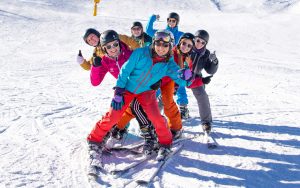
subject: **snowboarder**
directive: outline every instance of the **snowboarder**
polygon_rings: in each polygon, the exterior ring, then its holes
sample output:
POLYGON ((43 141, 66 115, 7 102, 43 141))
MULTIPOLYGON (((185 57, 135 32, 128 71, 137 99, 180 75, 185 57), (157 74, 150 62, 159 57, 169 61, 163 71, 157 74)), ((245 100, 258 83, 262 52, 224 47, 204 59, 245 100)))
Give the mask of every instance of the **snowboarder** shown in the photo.
POLYGON ((147 34, 144 32, 143 26, 141 22, 136 21, 134 22, 133 23, 131 28, 131 32, 132 36, 131 36, 138 44, 139 42, 140 47, 148 46, 151 45, 152 41, 152 37, 151 37, 147 34))
POLYGON ((194 38, 195 45, 191 53, 191 57, 192 61, 189 62, 190 69, 193 73, 194 79, 193 83, 188 87, 192 89, 193 94, 196 98, 198 105, 199 112, 201 120, 202 127, 204 132, 210 133, 212 125, 212 117, 209 99, 207 94, 205 90, 204 84, 208 84, 211 80, 211 76, 217 72, 219 62, 215 54, 210 52, 206 47, 209 40, 209 35, 207 31, 203 30, 198 30, 195 34, 195 40, 194 38), (201 73, 203 69, 209 74, 211 75, 203 78, 201 73))
MULTIPOLYGON (((180 38, 183 34, 183 32, 181 31, 179 31, 178 26, 180 20, 180 16, 176 13, 174 12, 170 12, 167 19, 167 25, 166 29, 170 31, 171 31, 174 36, 175 40, 175 44, 177 44, 180 38)), ((188 98, 186 92, 186 88, 184 87, 178 87, 176 90, 177 100, 177 104, 179 105, 181 116, 183 119, 187 119, 189 116, 189 111, 187 106, 188 104, 188 98)), ((156 30, 153 27, 154 22, 160 18, 160 16, 158 15, 152 15, 150 18, 146 27, 146 33, 152 37, 156 30)))
POLYGON ((165 76, 171 77, 174 81, 180 85, 186 86, 189 85, 192 78, 192 72, 188 69, 180 69, 174 61, 171 55, 172 42, 172 33, 166 30, 161 31, 157 31, 153 39, 153 44, 142 48, 136 49, 122 68, 115 87, 115 93, 112 101, 110 110, 96 124, 94 128, 88 136, 87 140, 89 145, 91 164, 97 165, 101 163, 101 149, 103 146, 103 139, 107 133, 112 127, 121 117, 123 113, 129 105, 133 98, 137 98, 146 113, 153 124, 155 128, 160 146, 157 158, 159 161, 171 152, 170 147, 172 143, 172 135, 165 119, 160 113, 156 99, 155 91, 151 89, 151 86, 165 76))

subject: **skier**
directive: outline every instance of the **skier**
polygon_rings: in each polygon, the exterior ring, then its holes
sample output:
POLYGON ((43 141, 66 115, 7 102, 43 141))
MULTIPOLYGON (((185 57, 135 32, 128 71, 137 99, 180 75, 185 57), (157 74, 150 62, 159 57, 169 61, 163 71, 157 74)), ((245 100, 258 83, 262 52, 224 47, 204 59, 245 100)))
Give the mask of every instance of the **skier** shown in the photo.
POLYGON ((172 135, 169 129, 165 118, 160 114, 154 90, 150 87, 165 76, 171 77, 174 81, 180 85, 186 86, 189 85, 192 78, 192 72, 188 69, 180 69, 173 60, 171 54, 172 42, 172 33, 166 30, 157 31, 153 39, 152 45, 137 49, 134 51, 129 59, 122 68, 116 84, 114 97, 111 103, 111 108, 102 119, 97 122, 94 128, 88 136, 87 140, 89 145, 90 161, 92 165, 101 167, 102 144, 104 136, 121 117, 123 113, 133 99, 133 98, 137 98, 146 113, 153 124, 155 128, 160 146, 157 157, 157 160, 161 160, 171 152, 170 147, 172 143, 172 135))
MULTIPOLYGON (((82 68, 86 70, 90 70, 92 65, 93 59, 95 56, 103 57, 104 55, 104 53, 101 48, 100 43, 100 32, 95 29, 91 28, 87 29, 83 37, 83 40, 89 45, 95 47, 94 51, 93 56, 90 60, 86 60, 82 55, 80 52, 77 57, 77 62, 82 68)), ((133 50, 139 47, 139 45, 135 40, 128 36, 119 34, 120 41, 121 41, 127 45, 131 50, 133 50)))
MULTIPOLYGON (((180 39, 177 45, 172 49, 174 57, 174 61, 178 64, 180 68, 188 68, 188 62, 191 61, 190 56, 190 52, 191 52, 194 45, 194 35, 190 33, 184 33, 180 38, 180 39)), ((171 129, 174 137, 174 139, 176 139, 180 137, 182 132, 182 123, 180 120, 180 124, 172 125, 171 129)), ((165 81, 170 80, 169 78, 164 78, 162 83, 163 85, 165 81)), ((173 95, 172 92, 170 97, 173 95)), ((183 118, 185 117, 180 116, 183 118)))
POLYGON ((151 37, 147 34, 144 32, 142 23, 137 21, 133 22, 131 29, 131 33, 133 35, 131 36, 138 44, 139 42, 140 47, 148 46, 151 45, 152 41, 152 37, 151 37))
MULTIPOLYGON (((183 119, 187 119, 189 116, 189 111, 187 106, 188 104, 188 98, 186 92, 186 88, 184 87, 179 87, 177 88, 176 89, 177 101, 176 101, 179 106, 180 110, 181 116, 183 119)), ((180 38, 183 34, 183 32, 181 31, 179 31, 178 26, 180 19, 179 15, 177 13, 173 12, 170 12, 167 19, 167 25, 166 29, 172 32, 174 36, 175 40, 175 44, 177 44, 180 38)), ((153 27, 154 22, 160 18, 160 16, 158 15, 152 15, 150 18, 146 27, 146 33, 152 37, 156 30, 153 27)))
MULTIPOLYGON (((102 58, 97 56, 94 58, 91 70, 90 75, 91 82, 93 86, 98 86, 103 80, 107 72, 110 72, 116 79, 120 72, 120 70, 123 65, 129 58, 132 52, 125 43, 119 40, 119 35, 115 31, 111 30, 107 30, 101 34, 100 39, 100 44, 104 52, 104 56, 102 58)), ((126 131, 125 127, 132 118, 136 117, 139 123, 142 134, 145 140, 144 148, 145 154, 150 149, 155 146, 155 137, 153 126, 140 106, 139 102, 135 99, 134 99, 131 106, 124 113, 122 117, 115 127, 114 126, 111 132, 111 137, 107 141, 106 146, 109 148, 113 147, 116 143, 122 140, 123 136, 126 131)))
POLYGON ((208 84, 210 82, 212 75, 217 72, 218 66, 218 60, 215 53, 211 53, 206 47, 209 40, 209 35, 207 31, 203 30, 198 30, 195 34, 195 40, 194 38, 195 45, 191 53, 191 57, 192 61, 189 62, 189 67, 193 74, 195 78, 193 82, 189 87, 192 90, 193 94, 196 98, 198 105, 199 112, 201 120, 202 127, 204 132, 210 133, 212 125, 212 117, 209 99, 207 94, 205 90, 204 84, 208 84), (202 78, 202 73, 200 72, 204 69, 208 74, 212 74, 209 76, 202 78))

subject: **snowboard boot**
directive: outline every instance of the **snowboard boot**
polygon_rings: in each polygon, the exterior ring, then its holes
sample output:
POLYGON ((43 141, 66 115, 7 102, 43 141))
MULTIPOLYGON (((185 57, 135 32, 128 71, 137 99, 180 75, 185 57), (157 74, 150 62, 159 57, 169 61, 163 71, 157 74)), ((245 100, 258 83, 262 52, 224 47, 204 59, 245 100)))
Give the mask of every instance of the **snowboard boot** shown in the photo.
POLYGON ((182 130, 177 130, 179 131, 173 130, 171 130, 172 135, 173 137, 173 141, 181 137, 182 135, 182 130))
POLYGON ((142 128, 141 129, 141 134, 144 138, 145 142, 143 148, 143 154, 147 156, 152 154, 157 148, 157 140, 155 132, 152 125, 147 125, 142 128))
POLYGON ((163 160, 172 152, 170 148, 170 145, 161 145, 158 152, 156 159, 156 160, 160 161, 163 160))
POLYGON ((188 119, 189 117, 189 111, 187 107, 187 105, 179 105, 180 112, 181 116, 181 119, 188 119))
POLYGON ((89 162, 90 166, 92 166, 102 168, 102 143, 88 142, 88 146, 89 162))
POLYGON ((202 126, 203 132, 206 132, 208 135, 211 131, 211 123, 207 122, 208 123, 203 123, 202 126))

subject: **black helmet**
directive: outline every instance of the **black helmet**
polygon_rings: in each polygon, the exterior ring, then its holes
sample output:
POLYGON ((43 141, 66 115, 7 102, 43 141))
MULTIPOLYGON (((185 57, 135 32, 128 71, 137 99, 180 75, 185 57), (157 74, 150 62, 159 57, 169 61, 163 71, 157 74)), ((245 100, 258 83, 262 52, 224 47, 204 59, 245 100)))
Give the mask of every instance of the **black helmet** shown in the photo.
POLYGON ((102 46, 106 44, 115 40, 119 40, 119 36, 117 32, 113 30, 107 30, 103 32, 100 37, 100 45, 102 46))
POLYGON ((139 27, 143 28, 143 26, 141 22, 136 21, 134 22, 133 23, 131 28, 135 27, 139 27))
POLYGON ((195 37, 198 37, 206 41, 207 44, 209 40, 209 35, 207 31, 203 30, 198 30, 197 32, 196 30, 195 37))
POLYGON ((180 18, 178 14, 174 12, 170 12, 172 13, 169 13, 167 20, 169 20, 169 18, 172 18, 177 20, 177 22, 176 24, 177 26, 180 20, 180 18))
POLYGON ((100 34, 96 29, 90 28, 88 29, 87 29, 83 37, 83 39, 88 45, 87 41, 87 37, 91 34, 94 34, 98 37, 100 38, 100 34))
POLYGON ((179 43, 180 45, 181 40, 184 39, 188 39, 192 41, 192 42, 194 46, 194 38, 195 38, 193 34, 189 33, 185 33, 180 37, 178 45, 179 43))

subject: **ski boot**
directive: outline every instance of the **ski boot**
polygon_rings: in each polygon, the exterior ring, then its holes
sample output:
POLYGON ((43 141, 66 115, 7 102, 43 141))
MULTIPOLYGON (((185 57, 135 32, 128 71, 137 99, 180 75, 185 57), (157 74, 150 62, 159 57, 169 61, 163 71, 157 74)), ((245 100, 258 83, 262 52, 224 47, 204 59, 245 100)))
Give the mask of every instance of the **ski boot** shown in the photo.
POLYGON ((177 130, 179 131, 173 130, 171 130, 172 136, 173 136, 173 140, 175 140, 181 137, 182 135, 182 130, 177 130))
POLYGON ((207 122, 205 123, 203 123, 202 126, 203 132, 207 133, 208 135, 211 131, 211 123, 207 122))
POLYGON ((156 159, 156 160, 160 161, 163 160, 172 152, 170 148, 170 145, 161 145, 158 152, 156 159))
POLYGON ((156 134, 154 130, 153 125, 146 125, 145 127, 141 128, 141 135, 144 137, 145 141, 143 148, 143 151, 144 155, 148 156, 152 154, 158 147, 157 139, 156 134))
POLYGON ((114 126, 111 131, 111 136, 107 139, 106 144, 106 148, 109 149, 113 148, 114 146, 118 144, 122 144, 122 139, 123 141, 124 135, 128 134, 126 129, 122 130, 118 129, 118 127, 116 126, 114 126))
POLYGON ((181 119, 188 119, 189 117, 189 111, 187 107, 187 105, 179 105, 180 112, 181 116, 181 119))

